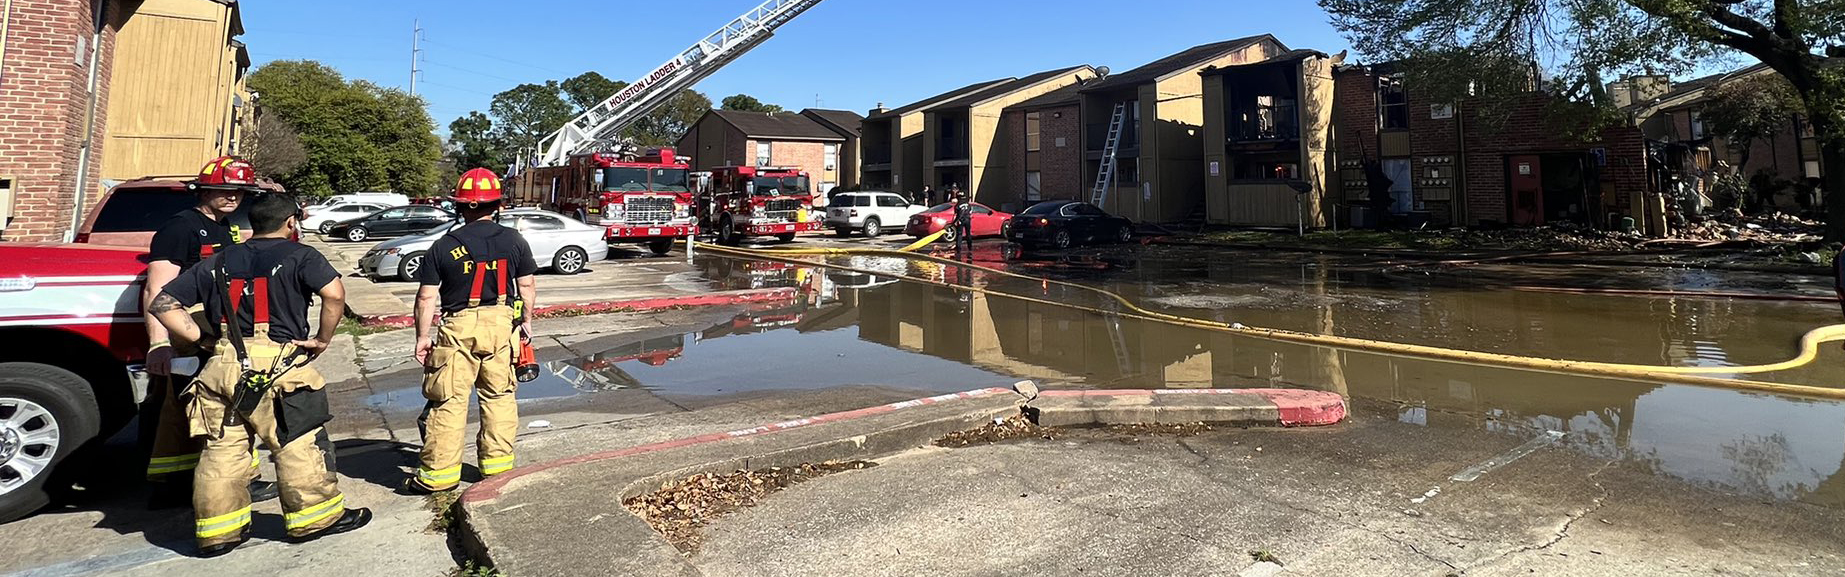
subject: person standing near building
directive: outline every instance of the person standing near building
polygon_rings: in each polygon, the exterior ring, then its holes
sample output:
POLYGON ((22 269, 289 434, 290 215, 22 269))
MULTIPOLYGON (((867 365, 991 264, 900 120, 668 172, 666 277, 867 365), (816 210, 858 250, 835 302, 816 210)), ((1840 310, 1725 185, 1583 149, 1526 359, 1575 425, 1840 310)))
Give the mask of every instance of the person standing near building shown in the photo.
MULTIPOLYGON (((150 347, 145 367, 150 376, 148 397, 141 410, 141 440, 152 445, 145 475, 155 486, 150 504, 155 507, 181 506, 192 501, 192 480, 205 442, 194 437, 188 424, 183 393, 211 350, 216 333, 208 327, 202 341, 173 344, 165 327, 151 313, 151 304, 166 286, 206 258, 241 241, 243 232, 229 220, 246 198, 257 191, 251 164, 229 156, 214 159, 205 165, 196 179, 186 185, 197 194, 197 205, 170 217, 155 233, 149 247, 149 259, 142 299, 150 347)), ((253 469, 249 489, 252 500, 262 501, 277 498, 275 484, 255 479, 253 469)))
POLYGON ((949 189, 949 196, 954 204, 954 218, 952 224, 955 234, 955 238, 958 245, 971 246, 972 240, 971 227, 972 205, 968 195, 960 189, 958 185, 952 185, 949 189))
POLYGON ((204 334, 187 309, 199 305, 220 328, 214 354, 193 382, 187 412, 191 432, 206 442, 195 472, 195 536, 201 557, 224 555, 247 540, 252 519, 249 479, 253 437, 270 450, 277 467, 287 535, 298 543, 359 528, 371 521, 369 509, 348 509, 337 485, 332 444, 324 426, 331 418, 324 379, 308 364, 326 350, 346 309, 340 275, 320 252, 288 239, 299 232, 301 212, 287 194, 271 194, 253 202, 249 217, 256 236, 244 243, 229 246, 167 284, 149 309, 175 341, 199 343, 204 334), (321 300, 316 336, 309 337, 308 304, 316 294, 321 300))
POLYGON ((481 419, 477 445, 480 472, 488 477, 514 468, 514 440, 518 426, 514 361, 521 344, 514 336, 515 329, 529 339, 531 328, 524 315, 534 301, 536 264, 526 241, 516 232, 493 221, 502 201, 501 180, 488 169, 473 169, 462 176, 453 198, 464 223, 434 243, 421 273, 415 308, 417 342, 414 355, 426 368, 423 390, 427 402, 419 422, 424 444, 416 474, 402 485, 405 493, 424 494, 454 489, 461 479, 461 453, 470 393, 479 394, 481 419))
POLYGON ((937 201, 935 197, 936 193, 931 186, 925 185, 919 195, 918 203, 933 206, 937 201))

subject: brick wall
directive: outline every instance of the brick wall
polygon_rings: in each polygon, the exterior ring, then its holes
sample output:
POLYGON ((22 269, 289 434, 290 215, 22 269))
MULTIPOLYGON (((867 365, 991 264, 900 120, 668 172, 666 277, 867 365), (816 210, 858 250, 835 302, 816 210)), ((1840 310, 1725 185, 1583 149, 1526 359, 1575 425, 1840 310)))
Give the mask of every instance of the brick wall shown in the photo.
MULTIPOLYGON (((1072 104, 1040 109, 1040 135, 1041 143, 1036 170, 1040 173, 1041 200, 1062 199, 1081 199, 1088 185, 1084 181, 1083 154, 1081 140, 1082 126, 1079 106, 1072 104), (1064 146, 1060 148, 1056 145, 1059 138, 1063 138, 1064 146)), ((1005 202, 1016 203, 1021 210, 1026 206, 1026 172, 1033 170, 1028 167, 1026 145, 1026 110, 1009 110, 1004 113, 1002 127, 1010 136, 1007 152, 1009 166, 1017 167, 1009 177, 1008 187, 1010 194, 1001 195, 1005 202)))
MULTIPOLYGON (((13 219, 0 234, 0 239, 20 241, 61 241, 71 232, 74 215, 86 212, 101 194, 99 178, 106 125, 107 98, 116 24, 106 25, 101 40, 91 47, 95 18, 89 0, 15 0, 6 43, 5 59, 0 68, 0 176, 13 176, 16 194, 13 219), (97 50, 96 85, 89 168, 82 176, 76 172, 84 143, 84 127, 90 122, 91 96, 89 85, 90 50, 97 50), (77 206, 76 191, 79 180, 87 184, 83 206, 77 206), (79 54, 79 42, 87 49, 79 54)), ((105 3, 109 10, 121 10, 114 1, 105 3)))
MULTIPOLYGON (((813 141, 771 141, 771 165, 778 167, 796 168, 808 172, 816 192, 820 187, 826 175, 824 168, 824 143, 813 141)), ((748 148, 749 153, 747 164, 754 164, 756 140, 750 140, 748 148)))

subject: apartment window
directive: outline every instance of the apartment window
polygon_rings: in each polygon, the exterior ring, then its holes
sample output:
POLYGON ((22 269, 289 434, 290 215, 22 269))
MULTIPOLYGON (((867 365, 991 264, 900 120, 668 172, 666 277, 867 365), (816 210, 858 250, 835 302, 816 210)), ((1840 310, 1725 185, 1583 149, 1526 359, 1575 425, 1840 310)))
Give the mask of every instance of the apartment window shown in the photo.
POLYGON ((1401 76, 1390 76, 1379 79, 1378 97, 1380 121, 1380 127, 1387 130, 1394 129, 1407 129, 1409 122, 1409 113, 1406 94, 1401 76))
POLYGON ((1117 185, 1138 184, 1140 181, 1138 167, 1138 157, 1125 157, 1117 159, 1117 170, 1116 181, 1117 185))
POLYGON ((770 166, 772 157, 772 142, 763 141, 756 144, 756 166, 770 166))
POLYGON ((1041 150, 1041 112, 1028 112, 1025 117, 1025 134, 1026 150, 1029 152, 1036 152, 1041 150))
POLYGON ((824 147, 824 169, 830 171, 837 169, 839 148, 837 144, 826 144, 824 147))
POLYGON ((1037 171, 1028 171, 1025 176, 1026 188, 1025 197, 1025 201, 1029 202, 1033 202, 1042 200, 1041 184, 1041 172, 1037 171))
POLYGON ((1697 140, 1706 137, 1706 127, 1699 111, 1691 111, 1689 114, 1689 120, 1690 140, 1697 140))

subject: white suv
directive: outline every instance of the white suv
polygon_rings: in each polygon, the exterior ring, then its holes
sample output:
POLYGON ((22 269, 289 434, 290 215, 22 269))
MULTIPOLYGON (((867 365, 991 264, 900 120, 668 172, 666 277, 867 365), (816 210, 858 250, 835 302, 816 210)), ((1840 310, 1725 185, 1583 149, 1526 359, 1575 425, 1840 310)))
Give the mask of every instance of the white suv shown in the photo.
POLYGON ((867 237, 878 237, 886 230, 885 226, 903 227, 910 217, 925 210, 926 206, 910 204, 903 196, 888 192, 849 192, 830 197, 824 224, 841 236, 848 236, 855 230, 862 230, 867 237))

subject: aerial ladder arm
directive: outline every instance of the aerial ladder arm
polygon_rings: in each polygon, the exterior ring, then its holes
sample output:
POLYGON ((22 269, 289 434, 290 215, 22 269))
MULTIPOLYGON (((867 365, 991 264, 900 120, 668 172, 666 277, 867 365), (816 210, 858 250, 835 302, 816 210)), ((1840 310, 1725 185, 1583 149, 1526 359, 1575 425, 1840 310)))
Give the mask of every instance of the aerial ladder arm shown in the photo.
POLYGON ((690 88, 768 39, 779 28, 823 0, 769 0, 735 19, 643 77, 587 110, 539 142, 535 160, 540 167, 562 165, 569 156, 588 151, 599 143, 617 141, 620 132, 664 104, 683 90, 690 88))

